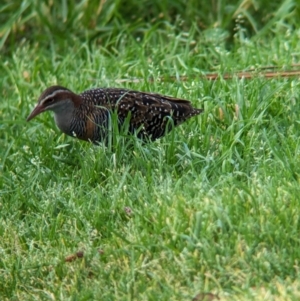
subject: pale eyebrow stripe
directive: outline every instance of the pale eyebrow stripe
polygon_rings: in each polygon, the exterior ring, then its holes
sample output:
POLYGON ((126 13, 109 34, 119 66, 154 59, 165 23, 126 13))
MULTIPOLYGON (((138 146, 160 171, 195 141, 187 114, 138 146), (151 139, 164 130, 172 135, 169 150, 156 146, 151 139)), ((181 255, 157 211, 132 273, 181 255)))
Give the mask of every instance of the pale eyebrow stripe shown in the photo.
POLYGON ((58 93, 62 92, 66 92, 68 90, 57 90, 51 94, 46 96, 46 97, 41 100, 41 103, 43 103, 48 99, 53 97, 58 93))

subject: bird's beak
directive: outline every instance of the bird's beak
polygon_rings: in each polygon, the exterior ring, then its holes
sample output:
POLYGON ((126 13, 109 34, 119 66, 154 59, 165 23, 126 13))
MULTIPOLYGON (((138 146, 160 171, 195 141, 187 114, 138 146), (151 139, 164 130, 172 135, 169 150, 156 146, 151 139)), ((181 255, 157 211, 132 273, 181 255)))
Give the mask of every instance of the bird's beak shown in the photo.
POLYGON ((30 114, 27 118, 27 120, 26 118, 27 122, 29 121, 41 113, 44 112, 44 108, 42 106, 38 105, 37 105, 30 114))

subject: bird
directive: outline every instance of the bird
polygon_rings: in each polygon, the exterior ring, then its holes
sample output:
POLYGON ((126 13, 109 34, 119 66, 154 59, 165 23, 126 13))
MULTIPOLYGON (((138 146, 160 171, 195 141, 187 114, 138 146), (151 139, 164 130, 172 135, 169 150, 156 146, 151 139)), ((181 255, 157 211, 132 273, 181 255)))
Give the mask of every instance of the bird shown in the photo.
POLYGON ((27 121, 31 120, 38 115, 46 111, 53 111, 55 123, 60 130, 67 135, 97 144, 106 141, 111 127, 110 126, 113 112, 116 112, 118 127, 121 127, 128 120, 127 130, 129 134, 134 134, 142 140, 153 141, 163 136, 170 131, 173 127, 182 123, 188 119, 201 113, 202 109, 194 108, 188 100, 147 92, 143 92, 120 88, 96 88, 90 89, 78 94, 62 86, 56 85, 49 87, 43 91, 38 100, 37 104, 28 117, 27 121))

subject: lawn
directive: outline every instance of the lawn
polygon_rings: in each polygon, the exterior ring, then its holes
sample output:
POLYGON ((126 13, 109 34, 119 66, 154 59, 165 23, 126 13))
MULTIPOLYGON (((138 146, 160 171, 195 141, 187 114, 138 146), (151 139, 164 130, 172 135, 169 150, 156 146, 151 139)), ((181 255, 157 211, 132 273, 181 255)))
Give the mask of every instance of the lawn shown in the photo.
POLYGON ((94 11, 83 1, 73 7, 74 14, 61 12, 61 31, 57 31, 56 10, 44 20, 40 11, 35 12, 34 1, 25 1, 16 13, 10 5, 0 5, 8 17, 1 30, 0 94, 0 300, 219 300, 300 300, 300 294, 300 177, 300 77, 264 76, 265 66, 274 66, 279 71, 299 69, 300 53, 300 28, 291 23, 297 19, 294 1, 285 1, 265 24, 244 23, 236 17, 232 34, 224 11, 220 10, 218 27, 208 16, 204 28, 188 20, 189 15, 167 19, 168 1, 162 0, 160 9, 165 13, 154 20, 129 20, 114 18, 114 24, 109 23, 109 1, 103 13, 103 27, 86 30, 75 23, 94 11), (190 100, 195 107, 204 108, 204 113, 189 120, 164 137, 152 143, 144 144, 135 137, 114 136, 112 145, 94 145, 65 136, 56 128, 52 114, 47 112, 27 123, 26 119, 44 88, 58 83, 78 92, 95 87, 123 87, 136 90, 154 92, 190 100), (241 70, 253 70, 249 79, 236 75, 241 70), (215 81, 205 77, 209 73, 219 74, 215 81), (223 74, 233 75, 228 80, 223 74))

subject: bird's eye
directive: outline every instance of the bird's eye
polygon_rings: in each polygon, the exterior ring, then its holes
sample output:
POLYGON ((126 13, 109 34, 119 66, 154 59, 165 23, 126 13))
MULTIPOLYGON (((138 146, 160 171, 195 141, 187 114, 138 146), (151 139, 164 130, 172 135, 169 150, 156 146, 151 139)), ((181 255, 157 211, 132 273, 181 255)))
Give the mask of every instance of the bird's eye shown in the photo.
POLYGON ((47 98, 47 103, 52 103, 54 100, 54 98, 49 98, 48 100, 47 98))

